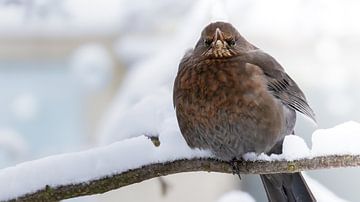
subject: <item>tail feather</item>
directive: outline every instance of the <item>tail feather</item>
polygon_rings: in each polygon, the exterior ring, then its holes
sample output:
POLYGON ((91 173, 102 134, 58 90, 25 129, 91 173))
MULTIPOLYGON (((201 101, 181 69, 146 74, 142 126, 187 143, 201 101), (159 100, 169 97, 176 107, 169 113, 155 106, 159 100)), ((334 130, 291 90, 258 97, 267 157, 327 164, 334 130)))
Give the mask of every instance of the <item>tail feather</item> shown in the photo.
POLYGON ((311 191, 307 185, 301 173, 282 173, 278 174, 272 174, 260 175, 262 181, 268 198, 268 202, 315 202, 316 200, 313 195, 311 191))

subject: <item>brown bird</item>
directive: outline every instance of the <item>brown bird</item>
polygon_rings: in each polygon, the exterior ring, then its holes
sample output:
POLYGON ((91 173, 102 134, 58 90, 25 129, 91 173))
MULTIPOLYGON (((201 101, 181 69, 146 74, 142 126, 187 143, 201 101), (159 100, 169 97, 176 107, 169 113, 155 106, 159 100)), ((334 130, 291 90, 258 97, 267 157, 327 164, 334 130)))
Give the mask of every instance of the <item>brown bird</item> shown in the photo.
MULTIPOLYGON (((185 140, 191 148, 209 149, 217 158, 227 161, 231 161, 242 158, 242 155, 248 152, 264 153, 281 153, 283 140, 286 135, 293 134, 297 111, 315 120, 314 114, 309 106, 303 93, 294 81, 287 75, 282 67, 273 57, 259 49, 247 41, 240 34, 231 24, 223 22, 214 22, 205 27, 194 49, 187 52, 180 63, 174 85, 173 100, 180 129, 185 140)), ((288 201, 316 201, 300 173, 282 174, 260 175, 269 200, 277 202, 288 201)))

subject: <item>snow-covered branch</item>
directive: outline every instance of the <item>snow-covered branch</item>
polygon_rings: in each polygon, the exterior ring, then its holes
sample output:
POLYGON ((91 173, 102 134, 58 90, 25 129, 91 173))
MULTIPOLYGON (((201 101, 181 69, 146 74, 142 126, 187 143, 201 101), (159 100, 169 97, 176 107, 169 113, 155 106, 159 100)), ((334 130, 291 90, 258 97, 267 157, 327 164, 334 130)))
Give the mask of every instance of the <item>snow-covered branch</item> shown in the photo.
MULTIPOLYGON (((103 193, 112 190, 129 185, 141 182, 155 177, 164 176, 172 174, 184 172, 201 171, 227 173, 233 173, 232 167, 229 163, 209 158, 197 158, 193 159, 188 159, 176 160, 171 162, 157 163, 146 165, 120 173, 110 174, 103 178, 71 184, 65 184, 53 187, 45 184, 41 189, 33 193, 28 193, 22 196, 9 200, 32 201, 52 201, 59 200, 81 196, 103 193)), ((303 159, 291 161, 282 160, 270 161, 238 161, 238 167, 241 174, 258 174, 283 173, 289 173, 310 170, 360 166, 360 155, 334 155, 330 156, 321 156, 308 159, 303 159)))
MULTIPOLYGON (((155 141, 156 144, 144 135, 124 140, 108 145, 78 152, 56 155, 37 160, 22 163, 12 167, 5 168, 0 170, 0 201, 16 200, 25 201, 51 201, 106 192, 115 189, 156 177, 185 172, 199 171, 233 173, 232 167, 229 163, 215 160, 213 155, 207 151, 189 148, 179 132, 175 118, 167 122, 168 127, 160 131, 159 142, 155 141)), ((309 170, 360 166, 360 151, 358 144, 360 137, 360 124, 353 122, 348 122, 329 129, 320 129, 313 134, 311 150, 308 148, 303 139, 297 136, 291 135, 287 136, 284 141, 282 154, 278 155, 273 154, 269 156, 262 154, 258 156, 250 153, 243 156, 245 160, 237 162, 240 174, 255 174, 288 173, 309 170)))

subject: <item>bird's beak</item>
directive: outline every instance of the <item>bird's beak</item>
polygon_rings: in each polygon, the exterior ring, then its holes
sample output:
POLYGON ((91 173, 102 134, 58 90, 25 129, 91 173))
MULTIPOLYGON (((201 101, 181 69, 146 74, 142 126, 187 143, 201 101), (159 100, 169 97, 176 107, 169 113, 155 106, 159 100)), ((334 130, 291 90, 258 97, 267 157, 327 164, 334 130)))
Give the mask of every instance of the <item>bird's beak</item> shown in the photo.
POLYGON ((221 40, 223 43, 224 41, 224 37, 222 31, 218 28, 216 28, 215 34, 214 41, 221 40))
POLYGON ((229 49, 223 33, 219 28, 216 28, 214 35, 212 45, 211 43, 211 48, 205 52, 206 54, 216 58, 228 57, 232 56, 232 54, 229 49))
POLYGON ((224 37, 222 31, 218 28, 216 28, 214 39, 214 47, 218 49, 221 48, 223 48, 225 46, 225 42, 224 37))

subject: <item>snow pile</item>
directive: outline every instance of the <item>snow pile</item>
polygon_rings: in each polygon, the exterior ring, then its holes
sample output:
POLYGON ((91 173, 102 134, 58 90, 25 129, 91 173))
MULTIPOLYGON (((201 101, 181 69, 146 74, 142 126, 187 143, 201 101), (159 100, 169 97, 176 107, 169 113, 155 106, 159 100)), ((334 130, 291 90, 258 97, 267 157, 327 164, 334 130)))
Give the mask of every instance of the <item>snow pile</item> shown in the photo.
POLYGON ((320 129, 314 132, 312 138, 312 150, 311 152, 313 156, 327 155, 332 154, 360 154, 360 149, 359 145, 360 141, 360 124, 354 121, 350 121, 336 126, 332 128, 328 129, 320 129))
POLYGON ((244 159, 253 161, 256 160, 263 160, 267 161, 276 160, 294 160, 306 158, 311 158, 319 156, 332 155, 343 155, 347 154, 352 155, 360 155, 360 148, 358 144, 360 141, 360 123, 353 121, 347 122, 328 129, 319 129, 315 131, 312 135, 312 147, 310 150, 302 138, 298 136, 290 135, 286 136, 284 140, 282 154, 278 155, 276 154, 272 154, 269 156, 263 153, 257 156, 255 153, 248 153, 244 155, 244 159))
POLYGON ((259 155, 253 152, 247 153, 243 155, 244 160, 252 161, 261 160, 265 161, 284 160, 284 159, 289 160, 294 160, 306 158, 309 158, 313 155, 311 155, 311 151, 305 142, 301 137, 293 135, 289 135, 285 137, 283 144, 282 154, 271 154, 270 156, 264 153, 259 154, 259 155))
POLYGON ((338 155, 343 155, 347 154, 352 155, 360 155, 360 147, 357 145, 360 141, 360 123, 353 121, 349 121, 331 128, 327 129, 319 129, 315 131, 312 135, 312 146, 311 151, 307 146, 303 139, 297 136, 286 136, 283 146, 283 153, 277 156, 273 155, 275 159, 277 158, 281 158, 289 160, 292 160, 304 158, 310 158, 320 156, 337 154, 338 155))
POLYGON ((249 194, 240 190, 234 190, 227 193, 226 193, 222 196, 220 198, 217 202, 255 202, 255 199, 249 194))
POLYGON ((37 160, 18 164, 18 165, 0 170, 0 201, 9 199, 15 196, 19 196, 42 188, 46 185, 54 186, 63 184, 78 183, 100 178, 109 175, 122 172, 148 164, 152 163, 172 161, 178 159, 198 157, 211 157, 210 153, 206 151, 192 150, 188 147, 182 137, 180 137, 175 120, 167 120, 168 126, 160 129, 160 133, 165 133, 168 135, 160 136, 161 146, 156 148, 147 137, 142 136, 115 143, 108 146, 93 149, 81 152, 58 155, 52 156, 37 160))
POLYGON ((292 160, 302 158, 308 156, 310 156, 310 150, 307 146, 305 142, 301 137, 293 135, 288 135, 290 136, 286 136, 286 137, 283 144, 283 150, 282 155, 285 159, 292 160))
POLYGON ((175 117, 174 109, 171 104, 172 100, 171 94, 169 89, 163 88, 158 90, 154 95, 149 95, 140 100, 133 105, 130 105, 122 114, 118 119, 117 128, 121 129, 120 131, 124 136, 124 138, 132 137, 147 134, 145 135, 152 136, 158 136, 160 132, 160 128, 165 125, 164 121, 169 117, 175 117))

